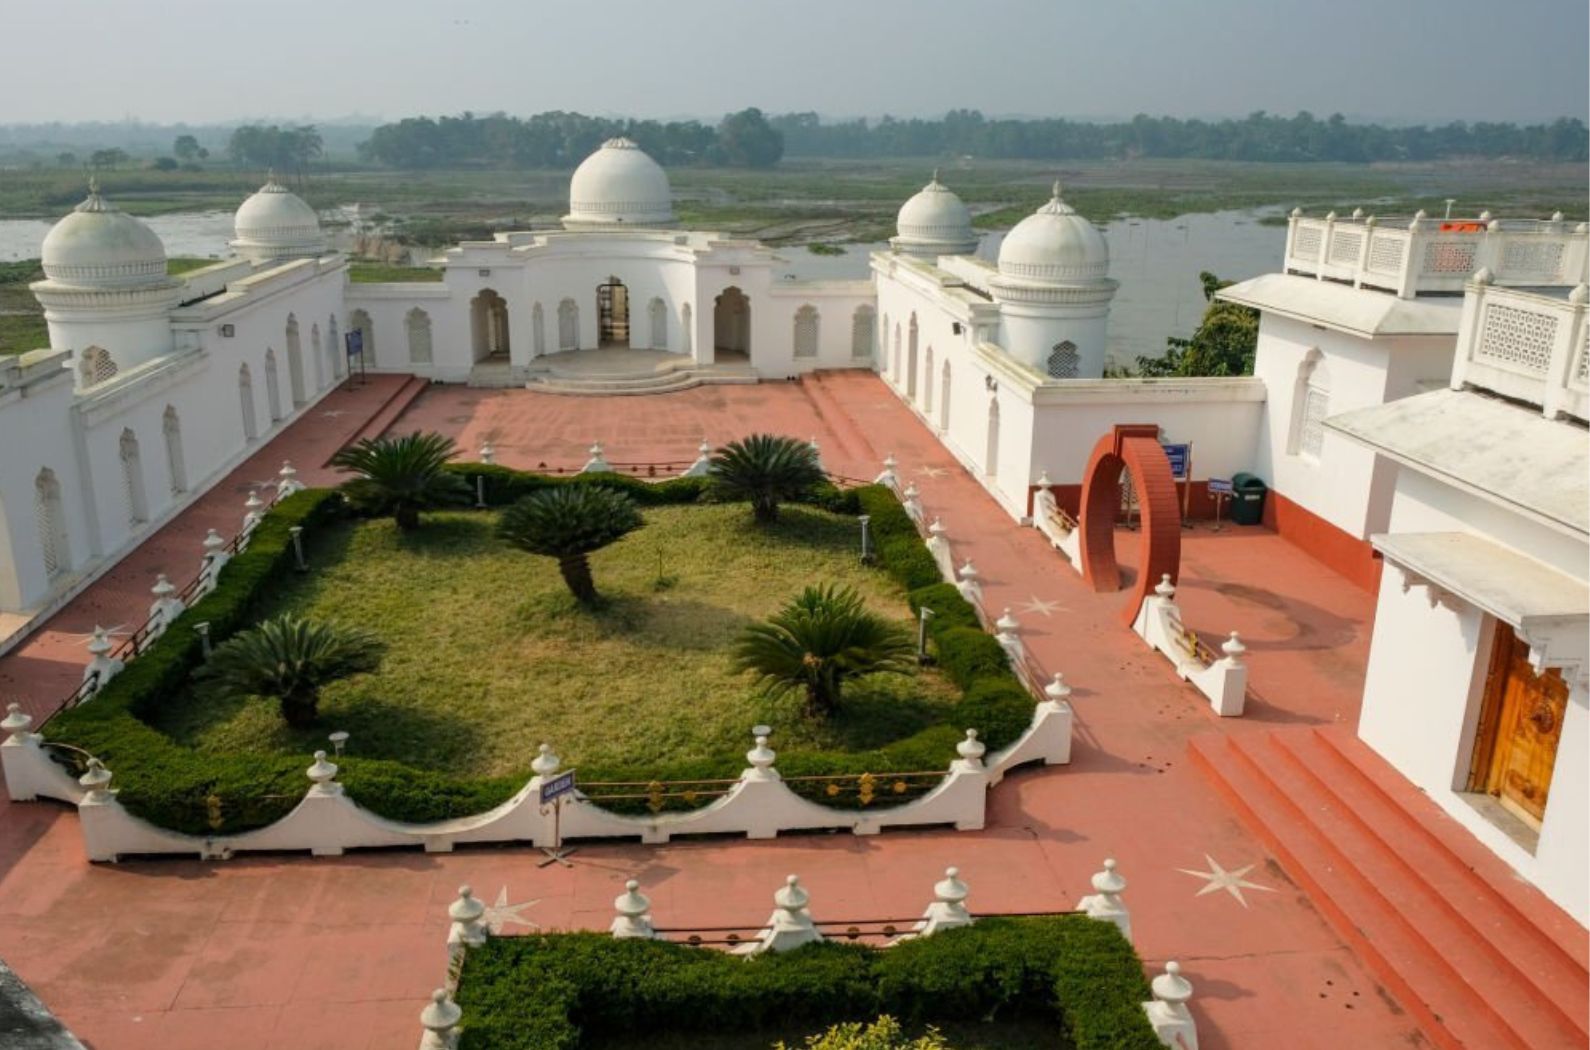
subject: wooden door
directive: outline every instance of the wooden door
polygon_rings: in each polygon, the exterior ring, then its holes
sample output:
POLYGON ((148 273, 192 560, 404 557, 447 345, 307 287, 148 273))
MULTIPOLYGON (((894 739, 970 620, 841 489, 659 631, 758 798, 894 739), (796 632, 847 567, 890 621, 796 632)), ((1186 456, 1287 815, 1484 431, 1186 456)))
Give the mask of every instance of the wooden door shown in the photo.
POLYGON ((1505 808, 1538 829, 1545 810, 1569 690, 1557 668, 1538 675, 1528 661, 1529 646, 1506 625, 1498 623, 1471 773, 1470 788, 1496 797, 1505 808))

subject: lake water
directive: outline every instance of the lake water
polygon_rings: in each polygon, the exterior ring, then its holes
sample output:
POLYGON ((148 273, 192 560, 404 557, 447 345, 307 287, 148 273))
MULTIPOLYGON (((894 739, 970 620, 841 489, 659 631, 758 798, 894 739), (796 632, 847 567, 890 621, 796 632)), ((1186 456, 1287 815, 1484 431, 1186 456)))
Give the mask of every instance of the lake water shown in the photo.
MULTIPOLYGON (((1167 336, 1190 336, 1205 307, 1197 274, 1204 269, 1235 281, 1275 270, 1281 263, 1286 228, 1259 224, 1264 212, 1228 211, 1182 216, 1172 220, 1126 219, 1108 222, 1103 229, 1111 251, 1111 274, 1121 285, 1112 306, 1107 350, 1110 360, 1130 364, 1140 355, 1162 354, 1167 336)), ((232 213, 223 211, 159 215, 144 220, 162 239, 170 256, 219 257, 228 254, 227 241, 232 235, 232 213)), ((869 251, 888 248, 886 244, 854 245, 838 256, 815 255, 803 247, 778 247, 776 254, 786 261, 783 272, 807 279, 861 279, 869 276, 869 251)), ((0 261, 35 257, 51 223, 44 220, 0 220, 0 261)), ((1003 232, 985 234, 977 254, 994 260, 1003 232)))

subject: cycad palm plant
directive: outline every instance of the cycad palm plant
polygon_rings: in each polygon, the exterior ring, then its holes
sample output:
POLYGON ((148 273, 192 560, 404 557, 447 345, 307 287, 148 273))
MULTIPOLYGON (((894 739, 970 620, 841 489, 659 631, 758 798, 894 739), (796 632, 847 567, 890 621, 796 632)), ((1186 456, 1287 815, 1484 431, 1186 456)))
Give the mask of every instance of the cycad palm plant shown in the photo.
POLYGON ((764 623, 752 625, 742 635, 735 649, 737 668, 759 672, 763 686, 771 696, 803 689, 809 714, 827 715, 841 703, 844 682, 859 676, 883 672, 906 673, 913 665, 914 647, 907 631, 866 609, 854 588, 829 586, 809 587, 764 623))
POLYGON ((599 599, 590 568, 589 554, 611 544, 642 526, 643 520, 633 501, 624 493, 600 485, 564 484, 534 493, 505 509, 499 523, 499 534, 512 545, 527 552, 557 559, 562 577, 577 601, 588 604, 599 599))
POLYGON ((810 443, 784 436, 756 434, 724 446, 711 458, 708 474, 720 488, 731 494, 750 500, 755 520, 764 525, 777 521, 780 502, 805 497, 825 478, 817 453, 810 443))
POLYGON ((468 487, 463 479, 445 470, 446 463, 457 451, 453 441, 441 434, 416 432, 402 437, 365 439, 339 451, 331 460, 332 465, 355 473, 357 477, 343 486, 351 503, 370 513, 391 514, 400 529, 411 530, 419 526, 420 511, 444 505, 459 503, 467 499, 468 487))
POLYGON ((383 643, 367 631, 303 619, 286 613, 241 632, 219 645, 195 675, 227 695, 263 697, 278 700, 284 721, 298 729, 312 724, 317 718, 320 689, 329 682, 378 669, 384 649, 383 643))

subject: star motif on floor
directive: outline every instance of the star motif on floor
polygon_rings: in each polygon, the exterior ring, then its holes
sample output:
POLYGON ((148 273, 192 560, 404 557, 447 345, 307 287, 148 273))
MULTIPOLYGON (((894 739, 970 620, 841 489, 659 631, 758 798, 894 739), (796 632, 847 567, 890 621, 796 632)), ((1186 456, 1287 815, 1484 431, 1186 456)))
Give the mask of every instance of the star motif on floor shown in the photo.
POLYGON ((516 904, 508 904, 508 892, 505 885, 500 890, 494 902, 486 906, 481 920, 492 934, 500 934, 504 926, 511 923, 534 929, 540 929, 539 924, 521 916, 524 910, 538 903, 539 899, 531 900, 516 904))
POLYGON ((1020 612, 1039 614, 1049 618, 1055 612, 1069 612, 1070 610, 1062 606, 1056 601, 1043 600, 1034 595, 1031 600, 1018 606, 1020 612))
POLYGON ((335 419, 347 414, 344 410, 328 410, 321 413, 322 417, 335 419))
POLYGON ((921 466, 917 472, 930 478, 937 478, 947 476, 949 472, 949 469, 933 466, 921 466))
POLYGON ((1194 896, 1201 896, 1222 890, 1227 892, 1246 908, 1248 904, 1242 892, 1245 889, 1274 892, 1273 888, 1254 883, 1243 877, 1257 865, 1251 864, 1232 870, 1223 869, 1221 865, 1206 853, 1205 858, 1210 871, 1201 871, 1189 869, 1175 869, 1183 873, 1206 880, 1206 884, 1194 896))

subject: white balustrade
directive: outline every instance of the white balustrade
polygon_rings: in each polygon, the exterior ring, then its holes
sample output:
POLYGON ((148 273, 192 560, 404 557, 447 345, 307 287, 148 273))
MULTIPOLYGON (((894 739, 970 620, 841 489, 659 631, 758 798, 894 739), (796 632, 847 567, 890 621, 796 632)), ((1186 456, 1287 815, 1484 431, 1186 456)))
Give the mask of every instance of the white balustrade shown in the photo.
POLYGON ((1469 280, 1459 329, 1452 387, 1475 386, 1540 407, 1546 419, 1565 414, 1581 419, 1590 418, 1590 321, 1586 321, 1590 288, 1582 283, 1563 295, 1496 287, 1493 273, 1484 269, 1469 280))
POLYGON ((1094 874, 1090 880, 1094 893, 1083 897, 1077 902, 1076 910, 1084 912, 1091 918, 1114 923, 1127 939, 1131 940, 1131 926, 1129 913, 1120 896, 1127 886, 1126 880, 1117 872, 1117 862, 1113 859, 1106 859, 1100 872, 1094 874))
POLYGON ((602 444, 596 441, 589 449, 589 458, 582 468, 580 473, 597 473, 612 472, 614 468, 606 461, 602 444))
POLYGON ((1193 985, 1181 975, 1181 968, 1175 960, 1165 964, 1165 971, 1151 982, 1152 1000, 1141 1005, 1162 1045, 1179 1050, 1199 1050, 1196 1025, 1187 1005, 1193 994, 1193 985))
POLYGON ((1183 626, 1180 611, 1174 599, 1176 589, 1167 573, 1156 586, 1154 595, 1144 601, 1132 629, 1152 647, 1171 661, 1178 675, 1204 694, 1217 714, 1226 717, 1240 716, 1244 710, 1248 669, 1242 658, 1246 650, 1235 631, 1231 631, 1219 657, 1205 648, 1193 632, 1183 626))

